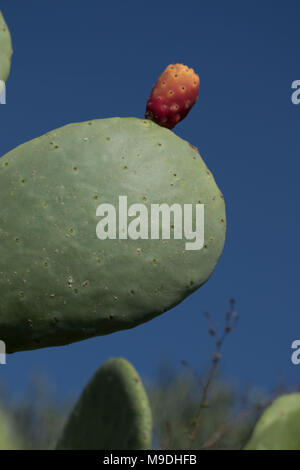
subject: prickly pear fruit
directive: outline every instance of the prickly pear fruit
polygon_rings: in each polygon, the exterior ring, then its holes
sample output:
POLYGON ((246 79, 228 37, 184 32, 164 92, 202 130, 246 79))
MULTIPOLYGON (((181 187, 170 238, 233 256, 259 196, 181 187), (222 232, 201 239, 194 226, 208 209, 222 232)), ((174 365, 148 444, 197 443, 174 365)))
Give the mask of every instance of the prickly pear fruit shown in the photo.
POLYGON ((251 438, 245 449, 248 450, 300 450, 300 394, 298 393, 291 394, 282 396, 274 401, 263 413, 255 427, 251 438))
POLYGON ((79 400, 72 411, 57 445, 56 450, 146 450, 150 448, 152 423, 151 412, 147 396, 139 376, 133 366, 123 358, 115 358, 107 361, 95 374, 84 390, 79 400))
MULTIPOLYGON (((226 223, 224 199, 213 177, 195 148, 169 130, 150 121, 133 118, 111 118, 67 125, 17 147, 0 159, 0 337, 6 344, 8 353, 24 350, 61 345, 137 326, 174 307, 207 281, 212 273, 223 250, 226 223), (182 238, 175 238, 174 212, 165 223, 170 232, 169 238, 163 237, 160 225, 158 240, 151 236, 151 207, 163 204, 170 208, 175 203, 183 212, 185 203, 193 209, 186 235, 196 228, 196 204, 204 204, 204 244, 195 249, 187 248, 184 221, 180 222, 182 238), (127 196, 128 209, 134 204, 142 205, 148 216, 147 238, 120 238, 118 220, 119 196, 127 196), (99 239, 95 229, 101 220, 97 211, 104 203, 112 205, 116 212, 117 222, 116 238, 99 239)), ((128 224, 137 220, 128 214, 128 224)), ((201 235, 203 224, 199 227, 196 232, 201 235)))
MULTIPOLYGON (((10 69, 10 65, 12 53, 12 46, 10 33, 6 23, 0 10, 0 80, 6 82, 9 74, 10 69)), ((1 85, 0 87, 0 94, 1 92, 1 85)))
POLYGON ((171 129, 187 115, 197 100, 199 89, 199 76, 195 73, 193 69, 181 64, 171 64, 163 72, 154 86, 147 102, 145 118, 152 120, 162 126, 171 129))

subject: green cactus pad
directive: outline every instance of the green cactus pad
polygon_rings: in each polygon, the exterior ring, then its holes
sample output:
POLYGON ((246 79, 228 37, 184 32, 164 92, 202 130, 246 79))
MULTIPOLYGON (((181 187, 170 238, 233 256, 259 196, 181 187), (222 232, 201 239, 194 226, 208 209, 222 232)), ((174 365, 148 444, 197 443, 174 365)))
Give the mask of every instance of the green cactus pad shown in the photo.
POLYGON ((107 361, 96 373, 84 390, 78 402, 75 406, 67 422, 57 446, 57 450, 136 450, 149 449, 151 445, 151 412, 146 394, 138 374, 129 362, 121 358, 115 358, 107 361))
MULTIPOLYGON (((10 71, 10 67, 12 52, 12 45, 11 40, 10 33, 2 14, 0 10, 0 80, 6 82, 10 71)), ((0 91, 1 93, 1 86, 0 91)))
POLYGON ((283 396, 275 400, 270 407, 268 407, 261 417, 256 425, 251 438, 245 449, 248 450, 300 450, 300 394, 296 393, 283 396))
POLYGON ((0 159, 0 331, 8 352, 60 345, 133 327, 151 319, 176 305, 208 280, 222 252, 225 236, 225 209, 223 196, 197 150, 172 132, 150 121, 133 118, 111 118, 67 125, 18 147, 0 159), (142 203, 151 212, 151 204, 205 204, 205 244, 201 250, 186 250, 186 239, 148 239, 114 239, 100 240, 96 234, 96 227, 101 218, 96 215, 98 204, 109 203, 118 208, 119 196, 128 197, 128 207, 134 203, 142 203))
POLYGON ((15 450, 22 449, 22 446, 20 438, 16 436, 16 432, 13 426, 11 421, 0 406, 0 450, 15 450))

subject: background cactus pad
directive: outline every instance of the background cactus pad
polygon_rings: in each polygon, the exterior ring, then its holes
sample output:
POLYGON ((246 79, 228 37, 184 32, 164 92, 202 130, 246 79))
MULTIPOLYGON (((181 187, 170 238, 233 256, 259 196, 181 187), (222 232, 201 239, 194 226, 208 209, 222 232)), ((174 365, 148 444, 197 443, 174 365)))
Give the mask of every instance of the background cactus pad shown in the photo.
MULTIPOLYGON (((10 65, 12 53, 12 45, 11 40, 10 33, 2 14, 0 10, 0 80, 5 82, 8 77, 10 69, 10 65)), ((1 93, 1 88, 0 91, 1 93)))
POLYGON ((151 412, 146 394, 138 374, 129 362, 121 358, 109 359, 96 373, 84 390, 78 402, 72 412, 57 446, 57 450, 136 450, 149 449, 151 445, 151 412))
POLYGON ((268 407, 259 420, 255 427, 252 437, 246 447, 246 450, 300 450, 300 394, 294 393, 295 394, 284 395, 274 401, 271 406, 268 407))

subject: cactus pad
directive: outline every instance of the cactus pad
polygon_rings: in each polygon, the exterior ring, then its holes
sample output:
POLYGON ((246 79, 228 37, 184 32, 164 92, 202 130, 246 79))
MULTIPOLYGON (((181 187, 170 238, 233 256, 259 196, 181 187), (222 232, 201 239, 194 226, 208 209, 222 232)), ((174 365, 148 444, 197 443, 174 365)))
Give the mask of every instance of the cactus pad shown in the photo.
POLYGON ((22 449, 21 439, 17 436, 16 437, 16 432, 11 421, 0 406, 0 450, 15 450, 22 449))
POLYGON ((275 400, 266 410, 261 417, 256 425, 252 436, 245 449, 248 450, 300 450, 300 394, 296 393, 294 394, 285 395, 275 400))
POLYGON ((148 399, 138 374, 129 362, 121 358, 109 359, 96 373, 84 390, 78 402, 72 412, 57 445, 57 450, 136 450, 149 449, 151 445, 151 411, 148 403, 148 399))
POLYGON ((169 130, 150 121, 133 118, 111 118, 67 125, 17 147, 0 159, 0 332, 9 352, 61 345, 139 325, 172 308, 208 280, 222 252, 225 238, 225 212, 224 199, 211 174, 195 148, 169 130), (100 219, 96 214, 99 204, 108 203, 119 208, 119 196, 127 196, 128 207, 135 203, 143 204, 151 213, 151 204, 205 204, 204 248, 197 250, 186 249, 186 239, 174 239, 172 232, 174 225, 170 219, 170 239, 101 239, 97 238, 96 229, 100 219))
MULTIPOLYGON (((12 45, 11 40, 10 33, 2 14, 0 10, 0 80, 6 82, 9 74, 10 69, 10 65, 12 53, 12 45)), ((0 90, 1 93, 1 87, 0 90)))

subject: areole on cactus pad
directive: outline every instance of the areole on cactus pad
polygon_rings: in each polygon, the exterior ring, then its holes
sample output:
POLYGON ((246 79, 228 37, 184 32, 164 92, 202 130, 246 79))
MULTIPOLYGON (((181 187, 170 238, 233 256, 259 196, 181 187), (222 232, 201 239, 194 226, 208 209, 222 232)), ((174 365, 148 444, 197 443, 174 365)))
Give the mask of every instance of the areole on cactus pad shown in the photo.
MULTIPOLYGON (((225 236, 225 212, 224 199, 213 177, 195 148, 169 130, 150 121, 133 118, 111 118, 67 125, 17 147, 0 159, 0 181, 1 195, 0 218, 0 332, 9 352, 61 345, 139 325, 170 309, 206 282, 210 276, 222 252, 225 236), (172 235, 175 223, 170 220, 171 239, 114 238, 99 239, 96 229, 100 219, 98 209, 100 204, 110 204, 117 208, 120 196, 126 196, 128 205, 141 204, 150 211, 152 205, 204 205, 205 223, 203 248, 198 250, 186 250, 186 239, 175 239, 172 235)), ((195 210, 191 220, 195 228, 195 210)))

